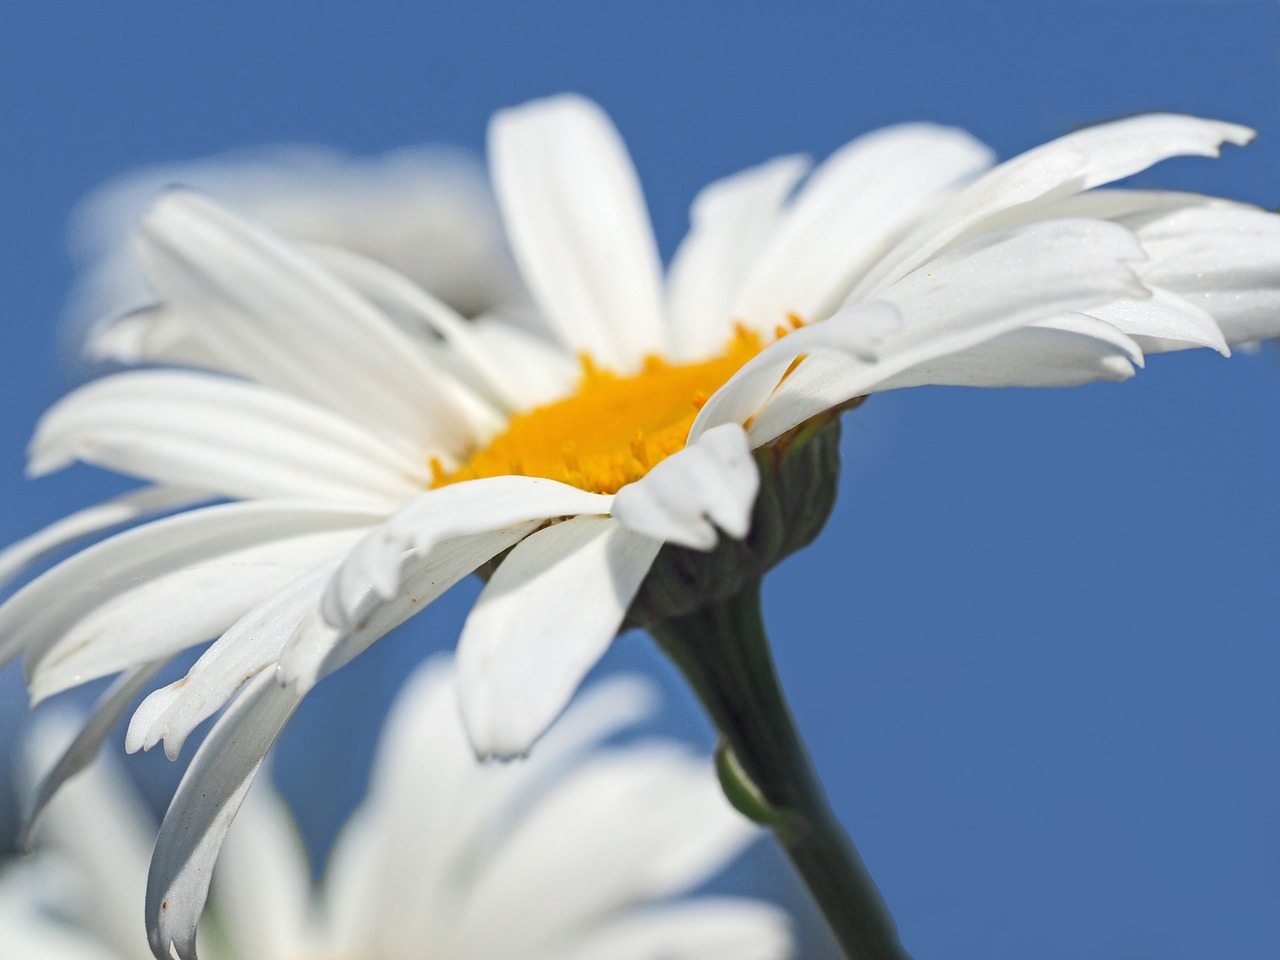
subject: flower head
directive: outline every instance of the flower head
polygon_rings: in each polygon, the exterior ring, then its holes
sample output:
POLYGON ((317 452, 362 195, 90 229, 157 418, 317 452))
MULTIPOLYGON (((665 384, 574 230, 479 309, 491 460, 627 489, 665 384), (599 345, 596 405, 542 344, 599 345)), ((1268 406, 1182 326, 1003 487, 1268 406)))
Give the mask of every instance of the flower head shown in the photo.
MULTIPOLYGON (((535 759, 517 766, 478 766, 461 729, 450 668, 438 659, 417 669, 400 692, 379 744, 367 797, 342 831, 317 889, 288 807, 265 781, 251 791, 214 875, 211 910, 216 922, 200 937, 199 954, 206 959, 286 960, 351 958, 481 960, 502 956, 542 960, 742 957, 746 960, 780 960, 790 954, 788 923, 780 911, 766 903, 725 896, 672 900, 705 880, 748 844, 756 833, 721 797, 706 761, 673 744, 650 741, 606 748, 604 741, 639 721, 653 707, 652 689, 633 678, 617 678, 589 690, 554 729, 535 759)), ((43 956, 46 945, 63 942, 67 960, 140 958, 148 953, 138 920, 153 830, 122 772, 103 760, 51 804, 41 828, 41 855, 0 875, 0 914, 8 921, 0 935, 7 956, 43 956)), ((203 901, 170 897, 152 944, 165 957, 172 940, 178 957, 191 957, 203 901)))
POLYGON ((177 751, 194 727, 226 705, 174 800, 208 860, 276 734, 308 689, 476 569, 490 576, 458 644, 461 702, 472 742, 482 755, 520 755, 545 731, 633 611, 633 623, 662 618, 669 598, 733 569, 741 556, 765 566, 815 533, 834 492, 831 464, 808 472, 812 504, 789 494, 783 468, 833 444, 821 427, 868 393, 921 384, 1056 386, 1130 377, 1148 352, 1260 339, 1280 328, 1280 218, 1255 208, 1196 195, 1093 189, 1177 154, 1209 155, 1252 136, 1243 126, 1167 114, 1131 118, 1077 132, 988 170, 990 151, 960 131, 917 123, 859 137, 807 176, 806 160, 786 156, 713 184, 700 194, 665 283, 636 175, 617 132, 593 103, 565 95, 500 113, 491 124, 490 166, 506 233, 540 318, 532 326, 490 316, 471 323, 382 261, 300 247, 188 190, 167 193, 142 221, 134 241, 156 304, 101 332, 99 350, 181 368, 122 372, 73 391, 42 418, 30 451, 35 474, 81 460, 150 480, 157 486, 78 513, 14 549, 8 565, 74 537, 166 511, 181 511, 101 541, 41 575, 0 608, 0 660, 23 653, 36 700, 95 677, 124 672, 77 749, 83 758, 156 668, 181 648, 218 636, 184 679, 149 694, 132 718, 127 745, 177 751), (185 510, 214 497, 235 501, 185 510))

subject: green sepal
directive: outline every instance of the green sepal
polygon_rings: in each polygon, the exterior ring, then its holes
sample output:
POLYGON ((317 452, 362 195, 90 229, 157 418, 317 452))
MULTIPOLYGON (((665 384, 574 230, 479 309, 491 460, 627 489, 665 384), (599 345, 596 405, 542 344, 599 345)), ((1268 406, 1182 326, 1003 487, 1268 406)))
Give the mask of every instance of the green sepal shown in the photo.
POLYGON ((812 542, 823 528, 834 506, 838 487, 840 423, 837 410, 809 420, 754 452, 761 481, 748 536, 741 541, 722 535, 716 548, 708 552, 668 544, 663 547, 629 611, 624 627, 650 627, 672 618, 683 616, 738 593, 749 583, 756 582, 787 556, 812 542))
POLYGON ((783 815, 769 804, 759 789, 742 768, 730 746, 722 738, 717 746, 714 760, 716 772, 724 795, 732 806, 750 820, 763 826, 772 828, 782 821, 783 815))

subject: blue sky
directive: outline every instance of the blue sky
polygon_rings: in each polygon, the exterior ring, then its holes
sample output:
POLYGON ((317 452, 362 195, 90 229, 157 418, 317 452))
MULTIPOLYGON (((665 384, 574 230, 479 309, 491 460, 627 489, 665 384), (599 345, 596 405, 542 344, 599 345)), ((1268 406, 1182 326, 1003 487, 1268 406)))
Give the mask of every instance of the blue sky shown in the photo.
MULTIPOLYGON (((1270 958, 1280 953, 1280 768, 1276 586, 1280 565, 1280 356, 1270 348, 1226 360, 1205 352, 1155 358, 1132 382, 1061 391, 922 389, 876 397, 847 418, 840 506, 819 543, 776 570, 767 584, 766 610, 784 680, 836 808, 861 848, 917 958, 1270 958)), ((1275 208, 1280 197, 1280 6, 1272 3, 856 4, 594 4, 548 1, 535 4, 233 4, 116 9, 95 3, 10 4, 0 16, 0 330, 0 539, 10 540, 120 485, 86 470, 31 483, 22 479, 22 447, 37 414, 67 386, 55 349, 58 315, 73 274, 63 246, 67 216, 87 189, 130 167, 263 143, 318 142, 365 154, 432 140, 479 148, 493 109, 569 88, 600 100, 632 147, 665 254, 679 241, 693 193, 708 180, 782 152, 826 154, 862 130, 922 118, 967 127, 1006 156, 1087 123, 1154 108, 1200 113, 1254 125, 1259 141, 1220 160, 1171 161, 1133 181, 1229 195, 1275 208)), ((321 844, 352 799, 376 723, 408 662, 451 643, 475 589, 469 585, 315 692, 284 746, 280 778, 306 803, 308 833, 321 844)), ((643 637, 626 637, 602 669, 640 668, 662 679, 671 706, 663 728, 710 742, 696 708, 643 637)), ((751 858, 738 886, 793 896, 793 885, 766 848, 751 858)), ((19 683, 12 669, 0 678, 0 719, 7 734, 20 722, 19 683)), ((149 755, 137 766, 161 791, 177 771, 149 755)))

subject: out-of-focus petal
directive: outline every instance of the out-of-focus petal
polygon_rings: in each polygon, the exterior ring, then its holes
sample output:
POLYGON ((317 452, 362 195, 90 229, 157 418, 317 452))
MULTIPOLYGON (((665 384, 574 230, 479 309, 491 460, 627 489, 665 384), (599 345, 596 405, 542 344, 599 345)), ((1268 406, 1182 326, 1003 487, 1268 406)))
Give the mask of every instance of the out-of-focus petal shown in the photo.
POLYGON ((136 697, 163 665, 164 661, 158 661, 135 668, 119 677, 100 698, 76 734, 58 756, 56 761, 48 771, 42 775, 33 797, 19 844, 24 849, 28 849, 43 812, 64 784, 87 768, 97 755, 105 739, 136 697))
POLYGON ((718 353, 732 334, 734 299, 774 231, 788 195, 810 166, 806 157, 784 156, 714 182, 699 192, 692 205, 690 230, 678 248, 669 269, 667 289, 672 354, 688 360, 718 353))
POLYGON ((834 153, 814 173, 796 197, 733 302, 731 314, 764 333, 771 330, 793 312, 808 320, 822 319, 834 311, 863 273, 882 257, 893 242, 964 181, 988 167, 994 159, 991 150, 964 131, 926 123, 911 123, 881 129, 858 138, 834 153))
POLYGON ((603 924, 598 930, 576 942, 568 953, 551 948, 535 960, 721 960, 784 960, 794 954, 789 919, 781 909, 763 902, 722 898, 701 898, 695 901, 661 906, 634 913, 603 924))

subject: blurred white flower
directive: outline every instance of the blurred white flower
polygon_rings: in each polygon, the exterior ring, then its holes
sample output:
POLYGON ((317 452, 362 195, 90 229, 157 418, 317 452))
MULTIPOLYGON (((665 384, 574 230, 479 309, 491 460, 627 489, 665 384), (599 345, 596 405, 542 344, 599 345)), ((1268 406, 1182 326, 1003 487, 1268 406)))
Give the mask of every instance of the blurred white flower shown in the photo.
POLYGON ((0 555, 0 573, 105 528, 184 509, 91 546, 32 581, 0 608, 0 663, 22 654, 35 701, 100 676, 124 674, 49 785, 86 759, 156 669, 183 648, 219 636, 184 679, 149 694, 129 725, 130 750, 163 743, 171 756, 202 721, 228 706, 192 763, 160 835, 152 886, 194 897, 234 811, 284 722, 310 687, 482 565, 502 556, 459 639, 460 697, 472 741, 483 755, 526 752, 611 642, 665 543, 705 551, 749 537, 762 476, 753 455, 867 393, 923 383, 1056 386, 1130 377, 1146 351, 1226 344, 1280 333, 1280 217, 1202 195, 1092 190, 1173 155, 1209 155, 1252 134, 1233 124, 1163 114, 1132 118, 1077 132, 988 170, 990 151, 963 132, 920 123, 890 128, 853 140, 809 175, 806 159, 786 156, 708 186, 664 282, 637 177, 619 135, 596 105, 567 95, 500 112, 491 124, 490 165, 506 233, 547 335, 491 317, 471 323, 398 270, 398 241, 300 246, 187 190, 170 191, 149 210, 133 239, 156 303, 99 331, 97 349, 116 358, 206 368, 123 372, 78 389, 43 416, 30 447, 30 472, 42 475, 81 459, 158 485, 76 513, 0 555), (211 497, 239 502, 185 510, 211 497))
MULTIPOLYGON (((366 799, 342 831, 317 889, 287 805, 265 781, 251 792, 222 852, 198 946, 204 960, 491 960, 781 960, 792 951, 788 921, 778 909, 761 901, 711 896, 672 901, 719 870, 757 834, 721 797, 710 763, 671 742, 653 741, 606 747, 602 742, 634 724, 652 707, 652 690, 633 678, 614 679, 590 689, 551 732, 536 757, 524 764, 485 766, 476 763, 460 723, 450 668, 438 659, 419 668, 407 681, 384 728, 366 799)), ((150 957, 143 926, 143 895, 154 828, 122 772, 103 758, 50 803, 39 829, 40 853, 0 874, 0 957, 27 960, 150 957)), ((167 905, 159 935, 175 939, 178 957, 190 957, 201 901, 187 898, 167 905)))
POLYGON ((95 335, 125 317, 154 304, 157 298, 133 241, 140 223, 160 195, 177 186, 199 191, 319 256, 353 253, 393 269, 469 317, 527 301, 511 259, 491 191, 477 160, 465 151, 440 146, 405 148, 374 158, 356 157, 316 146, 298 145, 235 151, 199 160, 155 165, 123 174, 92 193, 74 213, 69 248, 81 271, 67 307, 70 343, 120 358, 129 354, 126 323, 108 346, 95 335))

